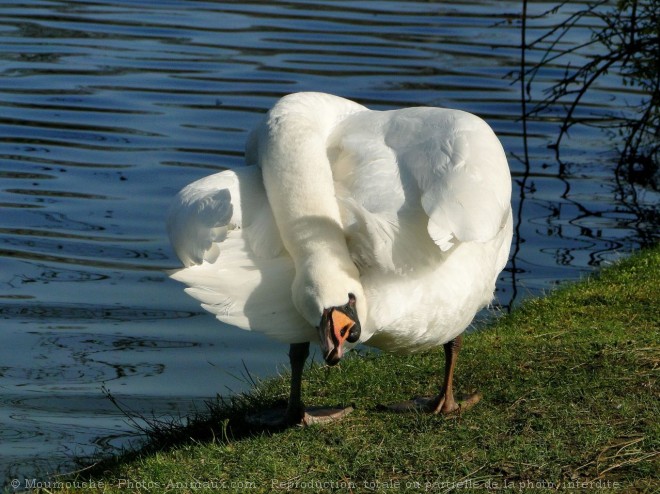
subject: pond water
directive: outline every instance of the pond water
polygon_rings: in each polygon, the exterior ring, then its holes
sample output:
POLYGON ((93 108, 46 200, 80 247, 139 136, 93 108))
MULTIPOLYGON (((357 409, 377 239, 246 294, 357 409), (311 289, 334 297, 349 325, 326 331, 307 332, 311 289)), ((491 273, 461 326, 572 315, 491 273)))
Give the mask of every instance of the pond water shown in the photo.
MULTIPOLYGON (((287 348, 258 335, 222 327, 163 272, 178 266, 164 232, 165 213, 171 197, 187 183, 225 167, 240 167, 246 133, 282 94, 306 90, 333 92, 380 110, 416 105, 455 107, 475 113, 487 120, 504 142, 513 172, 516 237, 511 261, 498 284, 498 303, 505 308, 635 250, 648 227, 620 197, 613 173, 617 158, 611 138, 596 128, 576 128, 562 150, 562 163, 547 146, 555 139, 559 125, 554 117, 529 122, 528 162, 522 137, 520 88, 507 74, 518 69, 520 58, 520 2, 474 0, 461 2, 339 1, 27 0, 0 4, 0 410, 0 486, 15 478, 33 478, 73 468, 73 458, 112 452, 135 441, 135 431, 104 393, 105 389, 129 409, 147 416, 184 416, 215 396, 249 389, 249 374, 263 377, 275 374, 287 361, 287 348)), ((608 111, 635 94, 612 74, 591 94, 582 111, 598 114, 608 111)), ((531 40, 557 21, 552 17, 533 21, 527 34, 531 40)), ((549 66, 539 79, 541 85, 563 73, 561 66, 549 66)), ((531 2, 530 14, 542 13, 553 3, 531 2)), ((564 42, 577 43, 590 33, 582 28, 564 42)), ((651 204, 658 198, 645 192, 636 198, 651 204)))

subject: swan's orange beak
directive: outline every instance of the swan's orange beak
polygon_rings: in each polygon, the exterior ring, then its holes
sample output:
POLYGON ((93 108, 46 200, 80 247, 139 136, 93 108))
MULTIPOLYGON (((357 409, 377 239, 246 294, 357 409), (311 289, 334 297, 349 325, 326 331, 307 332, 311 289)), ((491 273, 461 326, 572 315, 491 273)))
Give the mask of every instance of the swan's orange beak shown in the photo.
POLYGON ((332 366, 337 364, 343 356, 344 349, 343 345, 347 341, 354 344, 359 339, 360 333, 360 326, 359 322, 350 316, 354 314, 357 320, 357 316, 354 310, 355 298, 349 295, 349 303, 341 307, 333 307, 329 309, 324 309, 319 327, 319 334, 322 352, 325 360, 328 365, 332 366))

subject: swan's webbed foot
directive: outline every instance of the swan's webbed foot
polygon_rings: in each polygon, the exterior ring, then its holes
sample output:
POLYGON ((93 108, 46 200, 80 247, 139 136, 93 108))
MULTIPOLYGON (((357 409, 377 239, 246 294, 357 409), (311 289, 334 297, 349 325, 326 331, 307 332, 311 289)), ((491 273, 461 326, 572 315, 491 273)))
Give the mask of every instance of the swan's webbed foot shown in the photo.
POLYGON ((457 402, 452 395, 447 395, 443 392, 437 397, 431 400, 429 404, 430 412, 434 414, 439 414, 448 415, 465 411, 471 408, 481 400, 482 396, 479 392, 461 396, 457 402))
POLYGON ((333 422, 342 419, 353 411, 353 407, 339 408, 310 407, 305 410, 301 425, 323 424, 333 422))
POLYGON ((343 418, 354 410, 352 407, 342 408, 332 408, 314 407, 306 408, 302 407, 293 409, 281 407, 279 408, 267 409, 247 417, 247 422, 256 426, 275 429, 281 429, 296 426, 305 426, 329 423, 343 418))
POLYGON ((291 344, 289 354, 292 371, 290 393, 287 406, 278 407, 265 410, 249 416, 246 419, 249 424, 267 428, 280 429, 295 426, 303 426, 327 423, 343 418, 353 411, 353 407, 341 408, 329 408, 315 407, 305 408, 301 398, 301 391, 302 377, 304 364, 309 352, 309 343, 300 343, 298 344, 291 344))
POLYGON ((471 408, 481 400, 481 394, 475 393, 461 397, 458 402, 454 399, 453 388, 453 376, 456 362, 462 343, 462 337, 460 336, 444 345, 445 357, 445 371, 444 384, 439 395, 435 397, 417 397, 405 402, 399 403, 392 405, 386 406, 385 409, 397 412, 418 411, 427 413, 448 415, 461 412, 471 408))
POLYGON ((433 397, 416 397, 410 400, 389 405, 385 405, 382 409, 389 411, 400 413, 411 412, 417 412, 434 414, 449 415, 460 413, 471 408, 481 400, 482 396, 479 392, 463 396, 457 401, 453 399, 448 400, 442 392, 440 395, 433 397))
POLYGON ((310 407, 306 408, 301 403, 298 407, 287 408, 283 418, 283 426, 305 426, 317 424, 322 424, 332 422, 341 419, 353 411, 353 407, 340 408, 318 407, 310 407))

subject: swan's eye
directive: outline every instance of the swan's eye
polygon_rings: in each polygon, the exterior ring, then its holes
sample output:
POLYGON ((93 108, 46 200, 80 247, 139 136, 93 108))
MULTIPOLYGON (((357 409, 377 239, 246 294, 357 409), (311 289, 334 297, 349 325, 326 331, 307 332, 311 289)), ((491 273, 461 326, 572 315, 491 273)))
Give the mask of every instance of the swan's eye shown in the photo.
POLYGON ((359 324, 354 324, 350 329, 349 336, 348 334, 347 341, 350 343, 355 343, 359 340, 361 333, 361 329, 359 324))

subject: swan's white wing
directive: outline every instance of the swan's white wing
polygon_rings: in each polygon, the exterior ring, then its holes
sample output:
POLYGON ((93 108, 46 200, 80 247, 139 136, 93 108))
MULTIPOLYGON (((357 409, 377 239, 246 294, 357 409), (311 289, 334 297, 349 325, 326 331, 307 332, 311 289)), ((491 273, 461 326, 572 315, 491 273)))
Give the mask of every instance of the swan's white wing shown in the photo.
MULTIPOLYGON (((214 242, 221 242, 226 236, 228 228, 232 226, 233 207, 230 190, 237 186, 237 178, 234 173, 229 171, 212 175, 187 186, 179 192, 169 209, 167 228, 171 244, 184 266, 190 266, 201 263, 204 259, 211 260, 218 255, 213 248, 214 242)), ((233 224, 240 223, 240 218, 234 218, 233 224)))
POLYGON ((487 124, 477 117, 461 111, 430 108, 414 108, 388 112, 363 112, 350 116, 335 130, 328 143, 338 197, 342 210, 351 251, 358 265, 388 271, 403 271, 419 267, 426 261, 431 262, 458 242, 486 242, 495 237, 506 221, 509 209, 511 185, 507 162, 499 141, 487 124))
POLYGON ((186 292, 200 301, 205 309, 213 313, 223 322, 245 329, 259 331, 286 343, 309 341, 315 333, 294 308, 291 299, 291 285, 295 274, 293 262, 283 247, 261 180, 261 171, 256 165, 222 172, 202 179, 189 185, 178 194, 170 209, 168 230, 172 244, 177 254, 186 267, 172 273, 171 277, 188 285, 186 292))
POLYGON ((395 150, 401 168, 408 170, 420 188, 422 205, 429 217, 428 232, 442 250, 448 250, 456 242, 487 242, 496 236, 506 221, 510 206, 511 184, 506 156, 498 139, 488 125, 478 117, 465 112, 454 110, 423 108, 413 108, 397 112, 395 117, 390 120, 386 133, 386 144, 395 150))

